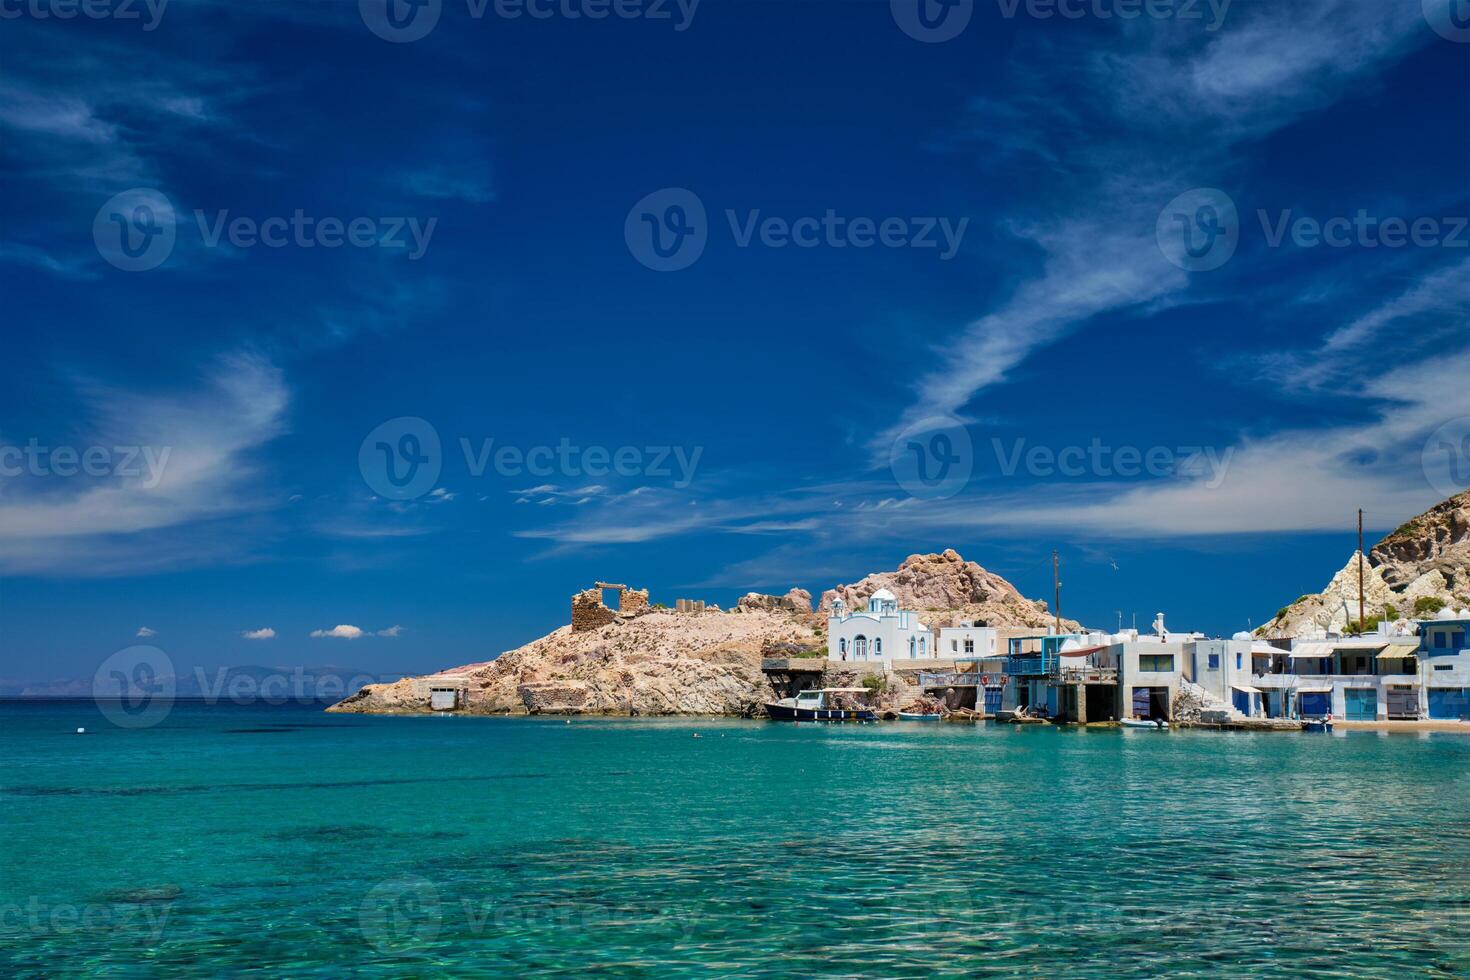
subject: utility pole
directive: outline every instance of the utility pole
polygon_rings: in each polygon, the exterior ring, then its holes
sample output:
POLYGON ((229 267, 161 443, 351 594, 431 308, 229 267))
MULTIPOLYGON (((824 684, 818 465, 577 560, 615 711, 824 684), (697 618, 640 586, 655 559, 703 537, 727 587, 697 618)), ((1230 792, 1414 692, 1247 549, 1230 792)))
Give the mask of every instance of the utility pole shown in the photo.
POLYGON ((1055 623, 1054 632, 1060 636, 1060 592, 1059 569, 1059 560, 1058 553, 1054 548, 1053 555, 1054 587, 1054 609, 1055 623))
POLYGON ((1363 512, 1361 507, 1358 511, 1358 573, 1359 595, 1359 618, 1358 623, 1360 632, 1365 631, 1364 594, 1364 566, 1363 543, 1363 512))

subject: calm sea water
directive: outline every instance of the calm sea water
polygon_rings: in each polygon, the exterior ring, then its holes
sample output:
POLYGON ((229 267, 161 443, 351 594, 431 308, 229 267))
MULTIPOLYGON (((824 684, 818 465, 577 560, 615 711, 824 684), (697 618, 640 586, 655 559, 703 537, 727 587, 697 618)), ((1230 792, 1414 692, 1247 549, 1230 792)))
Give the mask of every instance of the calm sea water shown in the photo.
POLYGON ((1016 974, 1115 977, 1189 973, 1464 976, 1470 973, 1470 739, 1454 735, 1267 735, 942 725, 799 726, 754 722, 342 717, 303 707, 176 706, 156 728, 113 728, 90 703, 0 703, 0 974, 12 975, 491 975, 534 971, 571 975, 598 967, 628 975, 849 975, 1016 974))

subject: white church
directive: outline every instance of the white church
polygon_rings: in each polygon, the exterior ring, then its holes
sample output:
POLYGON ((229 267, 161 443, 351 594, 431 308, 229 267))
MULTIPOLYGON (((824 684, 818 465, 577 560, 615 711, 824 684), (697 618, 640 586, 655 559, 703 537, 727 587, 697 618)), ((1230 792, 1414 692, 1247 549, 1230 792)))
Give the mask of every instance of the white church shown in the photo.
POLYGON ((884 587, 871 595, 866 609, 849 612, 841 599, 835 600, 828 622, 828 659, 838 661, 871 662, 929 658, 935 656, 933 635, 912 610, 900 610, 895 595, 884 587))

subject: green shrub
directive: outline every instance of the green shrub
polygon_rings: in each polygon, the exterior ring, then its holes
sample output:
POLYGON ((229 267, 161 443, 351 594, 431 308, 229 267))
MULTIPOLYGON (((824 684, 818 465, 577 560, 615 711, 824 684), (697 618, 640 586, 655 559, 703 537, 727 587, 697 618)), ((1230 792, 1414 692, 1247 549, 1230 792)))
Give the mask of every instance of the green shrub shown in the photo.
POLYGON ((1397 620, 1399 617, 1399 612, 1396 606, 1389 604, 1385 604, 1383 616, 1382 618, 1389 620, 1397 620))
POLYGON ((1414 602, 1414 612, 1416 616, 1425 616, 1437 613, 1444 608, 1445 604, 1443 599, 1433 596, 1421 596, 1414 602))

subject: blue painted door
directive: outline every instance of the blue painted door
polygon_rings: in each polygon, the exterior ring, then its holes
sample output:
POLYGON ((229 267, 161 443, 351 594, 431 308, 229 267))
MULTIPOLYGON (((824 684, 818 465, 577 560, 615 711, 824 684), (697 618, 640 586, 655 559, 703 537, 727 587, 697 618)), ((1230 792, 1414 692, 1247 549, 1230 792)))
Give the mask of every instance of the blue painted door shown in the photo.
POLYGON ((1345 712, 1347 720, 1368 721, 1376 720, 1377 715, 1377 693, 1375 689, 1367 688, 1345 688, 1344 692, 1345 700, 1345 712))
POLYGON ((1428 692, 1428 713, 1430 719, 1456 720, 1470 717, 1470 689, 1437 689, 1431 688, 1428 692))
POLYGON ((986 688, 984 692, 984 710, 988 713, 994 713, 1001 710, 1002 703, 1003 689, 999 688, 986 688))
POLYGON ((1331 692, 1307 692, 1299 695, 1299 709, 1301 717, 1325 717, 1331 711, 1331 692))
POLYGON ((1232 692, 1232 700, 1234 708, 1246 716, 1250 716, 1250 705, 1251 695, 1247 692, 1237 690, 1232 692))

